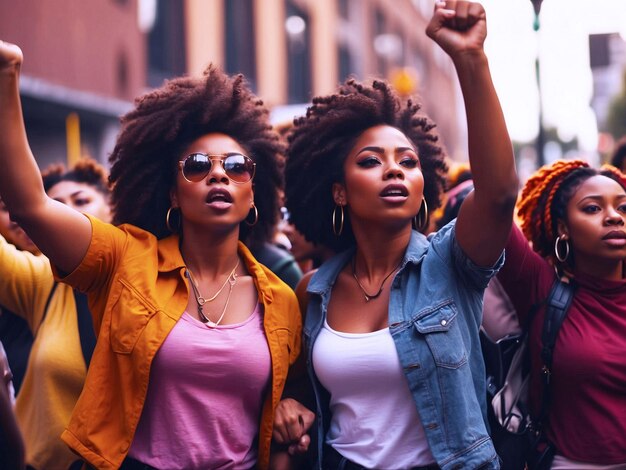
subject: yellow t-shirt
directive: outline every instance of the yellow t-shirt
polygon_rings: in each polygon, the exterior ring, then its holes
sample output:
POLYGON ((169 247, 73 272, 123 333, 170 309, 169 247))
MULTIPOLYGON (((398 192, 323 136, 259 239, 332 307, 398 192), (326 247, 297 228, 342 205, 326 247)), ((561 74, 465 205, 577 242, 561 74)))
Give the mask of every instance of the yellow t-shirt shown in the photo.
POLYGON ((68 423, 85 381, 86 369, 80 344, 75 301, 71 287, 59 283, 50 300, 48 311, 43 322, 45 305, 54 282, 53 275, 47 258, 20 251, 0 237, 0 303, 27 321, 35 337, 22 387, 17 397, 15 411, 26 444, 26 463, 39 470, 68 468, 78 457, 61 441, 60 435, 68 423))

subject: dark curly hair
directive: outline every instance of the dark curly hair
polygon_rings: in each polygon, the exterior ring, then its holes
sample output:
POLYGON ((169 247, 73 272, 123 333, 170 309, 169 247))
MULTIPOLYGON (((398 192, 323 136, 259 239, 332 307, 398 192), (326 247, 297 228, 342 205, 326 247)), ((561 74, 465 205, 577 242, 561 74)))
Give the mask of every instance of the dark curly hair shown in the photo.
POLYGON ((161 238, 170 234, 165 222, 167 212, 170 206, 170 191, 175 185, 180 154, 196 139, 209 133, 222 133, 236 140, 256 163, 256 174, 254 180, 254 201, 259 213, 258 223, 251 229, 245 222, 240 225, 239 239, 249 241, 263 240, 270 238, 279 215, 278 191, 283 185, 284 146, 269 122, 269 114, 262 101, 251 92, 242 75, 230 77, 211 64, 200 78, 182 77, 168 81, 160 88, 146 94, 136 100, 134 109, 122 118, 122 129, 110 159, 112 165, 110 179, 113 184, 112 200, 115 224, 129 223, 144 229, 161 238))
POLYGON ((48 192, 52 187, 61 182, 65 181, 69 181, 86 184, 92 187, 108 198, 111 194, 107 170, 101 165, 94 160, 87 158, 81 158, 68 170, 62 163, 52 164, 42 171, 42 178, 45 192, 48 192))
MULTIPOLYGON (((549 260, 554 264, 558 262, 554 253, 555 240, 558 234, 558 224, 560 220, 567 222, 566 209, 568 203, 575 193, 585 181, 594 176, 600 175, 615 180, 626 190, 626 178, 616 167, 605 165, 600 170, 590 167, 588 163, 582 160, 557 160, 553 164, 542 167, 529 178, 523 188, 517 204, 517 211, 523 233, 532 244, 534 250, 543 257, 549 260)), ((573 267, 573 257, 569 255, 567 262, 573 267)))
POLYGON ((424 177, 424 197, 431 213, 440 206, 440 198, 444 188, 447 168, 444 158, 444 153, 435 130, 435 124, 420 111, 421 106, 410 99, 403 107, 397 94, 387 82, 375 80, 370 86, 349 78, 335 94, 314 99, 305 116, 296 119, 289 135, 286 171, 286 204, 295 227, 310 241, 322 244, 335 250, 341 250, 355 244, 354 236, 347 216, 341 237, 334 236, 331 215, 335 207, 332 192, 333 183, 343 181, 343 166, 349 152, 360 135, 369 128, 379 125, 389 125, 401 130, 416 147, 424 177))

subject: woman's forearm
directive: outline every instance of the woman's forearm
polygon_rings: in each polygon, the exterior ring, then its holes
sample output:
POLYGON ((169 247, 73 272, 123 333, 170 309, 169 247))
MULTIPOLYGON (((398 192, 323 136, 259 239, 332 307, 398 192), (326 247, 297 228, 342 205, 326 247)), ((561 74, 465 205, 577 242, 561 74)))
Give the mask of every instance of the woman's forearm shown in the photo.
POLYGON ((21 106, 19 91, 19 76, 21 63, 17 62, 21 56, 4 44, 0 44, 3 50, 10 49, 0 57, 0 130, 2 134, 0 141, 0 165, 3 169, 0 173, 0 193, 13 217, 19 218, 21 210, 27 211, 34 206, 43 203, 45 196, 38 167, 28 144, 21 106))

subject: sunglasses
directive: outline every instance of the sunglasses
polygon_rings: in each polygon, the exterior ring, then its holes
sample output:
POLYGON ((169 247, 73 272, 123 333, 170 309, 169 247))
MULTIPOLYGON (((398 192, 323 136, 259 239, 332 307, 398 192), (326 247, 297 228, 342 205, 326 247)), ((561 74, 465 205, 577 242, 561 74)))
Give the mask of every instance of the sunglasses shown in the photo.
POLYGON ((255 176, 256 164, 248 157, 239 153, 217 154, 192 153, 179 162, 179 164, 183 177, 189 182, 201 182, 211 172, 214 161, 220 162, 228 178, 234 183, 240 184, 249 182, 255 176))

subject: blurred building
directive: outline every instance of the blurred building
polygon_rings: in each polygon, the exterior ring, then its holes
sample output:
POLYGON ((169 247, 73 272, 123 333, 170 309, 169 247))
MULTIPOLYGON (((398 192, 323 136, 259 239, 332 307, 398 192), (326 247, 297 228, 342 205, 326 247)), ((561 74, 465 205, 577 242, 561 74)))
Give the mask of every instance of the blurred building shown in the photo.
POLYGON ((0 0, 0 38, 19 44, 25 55, 21 83, 22 101, 29 140, 41 167, 51 162, 67 160, 68 147, 74 156, 81 153, 89 154, 101 160, 110 152, 118 127, 119 116, 130 108, 132 98, 144 89, 146 81, 146 49, 144 35, 138 28, 136 0, 97 1, 61 0, 50 1, 40 0, 0 0))
POLYGON ((272 107, 276 107, 275 119, 291 118, 292 108, 301 113, 304 106, 292 106, 309 102, 312 96, 331 93, 341 81, 351 75, 361 79, 380 77, 389 79, 406 94, 419 94, 427 112, 437 123, 450 153, 462 157, 466 148, 466 134, 460 94, 451 61, 425 34, 425 28, 433 10, 433 1, 425 0, 185 0, 185 10, 188 71, 198 74, 210 60, 221 65, 230 73, 241 72, 247 76, 255 91, 272 107))
POLYGON ((419 94, 426 111, 437 123, 450 154, 464 158, 466 139, 462 102, 450 59, 423 33, 434 6, 431 0, 93 0, 87 2, 79 0, 0 0, 0 38, 21 45, 25 55, 21 87, 24 110, 30 142, 41 165, 87 153, 105 163, 119 128, 119 116, 131 108, 133 98, 171 77, 185 73, 200 74, 211 61, 230 73, 243 72, 256 93, 275 109, 275 119, 292 118, 293 109, 301 113, 311 96, 333 92, 338 83, 351 75, 361 79, 385 77, 406 95, 419 94))
POLYGON ((593 95, 591 105, 594 110, 600 130, 606 130, 607 118, 610 105, 613 98, 621 92, 625 82, 624 72, 626 68, 626 42, 617 32, 607 34, 594 34, 589 36, 590 64, 593 76, 593 95))

